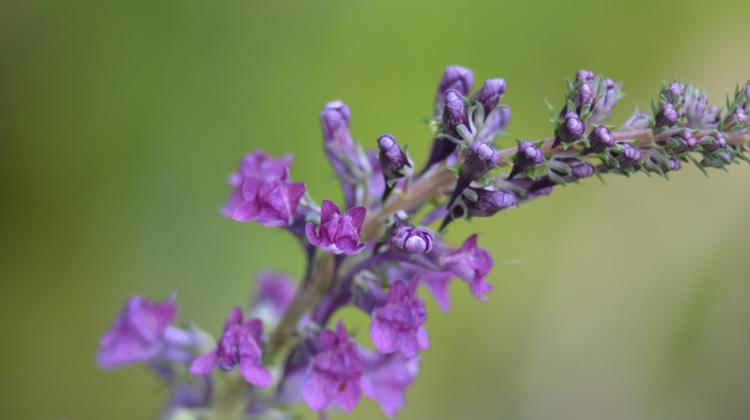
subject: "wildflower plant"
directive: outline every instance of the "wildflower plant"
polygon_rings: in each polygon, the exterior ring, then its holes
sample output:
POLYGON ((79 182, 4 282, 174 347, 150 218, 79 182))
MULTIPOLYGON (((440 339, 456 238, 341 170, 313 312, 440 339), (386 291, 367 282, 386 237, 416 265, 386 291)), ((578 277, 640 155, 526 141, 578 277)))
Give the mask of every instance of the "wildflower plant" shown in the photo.
POLYGON ((442 310, 449 310, 448 285, 457 278, 477 300, 485 301, 493 288, 488 278, 494 259, 481 245, 475 233, 457 247, 444 241, 443 232, 457 219, 492 216, 552 192, 556 187, 607 174, 630 176, 638 172, 666 178, 689 162, 702 171, 726 168, 745 160, 750 141, 750 81, 736 91, 723 109, 710 104, 704 91, 677 80, 662 86, 649 114, 637 109, 619 128, 608 119, 622 95, 621 84, 583 69, 568 83, 561 106, 548 105, 551 117, 550 137, 542 140, 510 139, 500 148, 511 110, 500 102, 507 89, 504 79, 489 79, 472 95, 473 73, 464 67, 447 67, 436 91, 434 112, 430 124, 433 140, 431 151, 419 168, 394 134, 384 134, 369 142, 370 151, 355 141, 349 129, 351 111, 341 100, 326 104, 320 114, 324 151, 340 183, 344 202, 315 201, 304 184, 292 180, 292 156, 273 158, 259 149, 245 156, 228 180, 232 190, 221 214, 236 221, 283 229, 296 238, 308 260, 304 276, 296 282, 284 273, 260 272, 251 307, 230 309, 222 334, 215 339, 193 325, 177 326, 177 306, 172 295, 160 303, 136 296, 131 298, 101 341, 98 363, 106 370, 143 362, 168 384, 171 394, 163 418, 291 418, 287 410, 298 402, 321 414, 328 410, 352 411, 363 396, 375 400, 387 416, 394 416, 405 403, 405 392, 418 374, 420 353, 429 349, 427 315, 419 286, 424 285, 442 310), (350 305, 371 316, 369 331, 374 349, 355 341, 342 321, 331 323, 337 311, 350 305))

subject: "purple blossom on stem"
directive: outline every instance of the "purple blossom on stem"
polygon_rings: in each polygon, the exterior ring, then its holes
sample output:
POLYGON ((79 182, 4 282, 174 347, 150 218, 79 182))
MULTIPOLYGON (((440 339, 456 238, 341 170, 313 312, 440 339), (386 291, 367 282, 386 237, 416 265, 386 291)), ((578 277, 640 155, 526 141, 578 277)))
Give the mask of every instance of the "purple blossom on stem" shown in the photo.
POLYGON ((589 124, 596 124, 609 118, 615 106, 623 96, 620 85, 612 80, 607 78, 602 81, 603 92, 598 93, 598 98, 595 103, 592 113, 588 121, 589 124))
POLYGON ((463 96, 467 96, 471 90, 473 85, 473 72, 467 68, 460 66, 447 66, 444 72, 436 92, 435 103, 435 114, 438 115, 442 112, 445 101, 444 100, 446 92, 450 90, 456 90, 463 96))
POLYGON ((556 146, 562 143, 568 144, 576 141, 582 139, 585 129, 585 125, 577 114, 573 112, 567 112, 564 116, 557 130, 553 146, 556 146))
POLYGON ((659 108, 659 109, 655 116, 655 122, 657 127, 670 127, 676 124, 680 115, 674 105, 670 102, 664 102, 659 108))
POLYGON ((364 248, 365 244, 359 242, 359 237, 365 218, 366 211, 365 207, 355 207, 348 210, 345 214, 342 215, 337 205, 328 200, 324 200, 321 207, 321 222, 317 232, 313 223, 307 223, 305 230, 306 236, 311 244, 333 254, 345 254, 349 255, 358 253, 364 248))
POLYGON ((391 285, 384 303, 373 311, 370 331, 372 340, 379 352, 387 354, 392 353, 398 350, 406 357, 415 357, 421 349, 427 349, 429 345, 427 332, 423 325, 426 320, 426 311, 423 301, 415 294, 418 283, 416 278, 407 283, 399 279, 391 285))
POLYGON ((473 99, 474 102, 481 104, 484 112, 483 114, 486 118, 497 106, 501 97, 506 92, 506 84, 504 79, 500 78, 496 78, 494 79, 489 79, 484 82, 481 88, 475 95, 473 99))
POLYGON ((177 306, 171 298, 159 303, 154 302, 139 296, 133 296, 127 301, 110 330, 101 337, 100 348, 97 359, 100 366, 105 369, 112 369, 139 362, 152 360, 163 354, 168 344, 168 331, 177 314, 177 306))
POLYGON ((305 192, 304 183, 287 182, 289 175, 289 167, 292 160, 292 156, 286 156, 279 159, 273 159, 262 151, 257 150, 244 157, 239 166, 238 171, 230 175, 229 182, 234 188, 229 200, 222 211, 224 215, 238 221, 245 222, 256 220, 263 225, 271 227, 288 226, 292 223, 298 204, 305 192))
POLYGON ((476 201, 468 201, 467 206, 469 211, 469 215, 475 217, 491 217, 500 211, 517 206, 517 199, 515 194, 509 191, 488 187, 483 188, 470 188, 477 196, 476 201))
POLYGON ((352 207, 357 199, 357 180, 369 172, 369 163, 365 154, 360 152, 351 135, 349 127, 351 113, 348 106, 340 101, 334 101, 326 104, 320 115, 324 144, 326 155, 340 181, 347 207, 352 207))
POLYGON ((217 366, 226 371, 232 370, 236 365, 240 364, 240 372, 244 379, 251 384, 262 388, 267 387, 273 380, 271 374, 262 363, 262 333, 263 327, 261 321, 257 319, 250 319, 244 323, 241 309, 234 307, 229 313, 226 320, 223 334, 217 348, 195 359, 192 364, 190 370, 191 374, 198 376, 208 375, 217 366))
POLYGON ((477 235, 475 234, 469 237, 459 249, 444 251, 442 255, 438 258, 438 263, 447 270, 451 272, 469 285, 471 293, 480 301, 486 301, 485 293, 492 291, 492 286, 484 279, 491 269, 493 264, 493 259, 487 251, 477 246, 477 235))
POLYGON ((478 133, 475 140, 476 142, 485 143, 491 142, 496 136, 505 131, 506 126, 510 120, 511 114, 510 108, 506 106, 501 106, 491 111, 485 118, 484 123, 478 133))
POLYGON ((322 410, 335 401, 346 412, 351 412, 357 404, 360 398, 360 380, 362 376, 363 364, 357 346, 349 337, 344 325, 339 320, 335 332, 327 329, 322 330, 317 343, 317 352, 312 359, 309 375, 302 387, 302 396, 309 407, 316 412, 322 410))
POLYGON ((362 392, 369 398, 377 401, 382 411, 389 417, 394 417, 399 409, 403 407, 405 400, 404 394, 416 377, 419 369, 419 357, 408 358, 398 353, 385 355, 363 348, 359 350, 364 363, 363 374, 361 378, 360 385, 362 392))
POLYGON ((534 167, 543 163, 545 158, 541 150, 531 141, 524 140, 518 142, 516 155, 513 167, 507 178, 508 179, 512 179, 513 177, 529 168, 534 167))
POLYGON ((413 254, 428 254, 433 249, 434 235, 430 231, 424 228, 414 227, 402 225, 394 228, 390 238, 390 243, 397 248, 413 254))
POLYGON ((498 161, 498 155, 496 150, 492 147, 483 143, 473 143, 468 149, 463 163, 461 167, 461 173, 452 194, 447 207, 451 208, 455 201, 461 194, 473 181, 485 176, 498 161))

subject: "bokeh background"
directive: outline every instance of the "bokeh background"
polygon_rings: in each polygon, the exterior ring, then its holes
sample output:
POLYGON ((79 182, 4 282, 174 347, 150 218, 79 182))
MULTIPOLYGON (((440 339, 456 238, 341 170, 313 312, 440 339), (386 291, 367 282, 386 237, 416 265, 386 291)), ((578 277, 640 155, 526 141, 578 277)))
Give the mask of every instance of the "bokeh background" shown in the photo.
MULTIPOLYGON (((81 1, 1 0, 0 5, 0 261, 0 417, 6 419, 156 419, 166 390, 137 366, 106 374, 93 364, 98 339, 128 295, 138 293, 158 299, 177 289, 182 316, 217 334, 229 306, 248 302, 255 272, 264 267, 301 273, 303 260, 291 239, 282 233, 221 218, 218 211, 229 191, 224 181, 242 154, 259 146, 274 154, 296 153, 293 173, 319 199, 340 196, 322 152, 317 114, 325 101, 340 98, 351 104, 354 135, 369 146, 380 132, 392 132, 422 158, 431 141, 422 118, 430 114, 435 86, 445 65, 462 64, 475 69, 476 79, 503 76, 510 86, 504 100, 513 108, 512 136, 538 138, 550 133, 544 97, 559 105, 564 80, 585 67, 624 81, 627 94, 615 116, 622 118, 636 105, 647 107, 661 80, 677 76, 708 88, 717 103, 750 75, 746 25, 750 2, 687 0, 472 2, 440 1, 81 1)), ((750 410, 750 286, 747 239, 750 232, 750 169, 747 165, 706 177, 690 166, 667 182, 641 175, 561 188, 551 196, 493 218, 457 225, 448 238, 456 244, 473 231, 497 259, 490 279, 496 288, 487 304, 477 303, 460 283, 453 286, 453 312, 444 315, 429 303, 432 348, 423 354, 422 370, 399 417, 407 419, 746 419, 750 410)), ((355 411, 355 418, 381 418, 376 404, 365 400, 355 411)), ((349 314, 350 327, 367 331, 366 319, 349 314)))

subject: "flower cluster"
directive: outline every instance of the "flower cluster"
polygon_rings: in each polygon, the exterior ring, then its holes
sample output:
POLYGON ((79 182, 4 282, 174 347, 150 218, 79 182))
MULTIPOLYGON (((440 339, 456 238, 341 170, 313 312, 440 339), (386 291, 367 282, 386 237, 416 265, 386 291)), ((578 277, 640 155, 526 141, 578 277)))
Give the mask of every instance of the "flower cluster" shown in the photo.
POLYGON ((317 205, 303 183, 290 181, 291 156, 274 158, 259 150, 246 155, 228 181, 233 189, 222 213, 233 220, 282 228, 295 237, 308 257, 307 273, 298 283, 281 272, 260 272, 249 308, 231 308, 218 342, 193 325, 178 327, 174 296, 157 303, 141 297, 131 297, 101 341, 98 363, 106 369, 144 362, 169 384, 171 396, 164 418, 253 417, 292 418, 284 411, 291 405, 304 402, 312 411, 354 410, 363 395, 377 402, 385 414, 392 417, 404 406, 406 390, 417 377, 421 352, 429 349, 427 310, 419 291, 422 284, 443 311, 450 309, 448 288, 454 278, 466 284, 470 294, 484 302, 493 288, 488 276, 494 263, 491 254, 480 246, 477 234, 469 236, 459 247, 445 242, 443 231, 460 218, 489 217, 550 193, 558 186, 605 174, 631 175, 638 172, 666 177, 690 161, 705 173, 707 168, 722 168, 746 159, 750 137, 750 83, 736 90, 725 111, 710 104, 704 91, 678 80, 663 85, 649 114, 637 110, 618 128, 608 123, 611 112, 623 95, 620 83, 582 69, 567 86, 560 109, 548 104, 552 125, 549 139, 506 141, 502 135, 510 119, 510 108, 501 102, 507 88, 504 78, 489 79, 472 95, 474 76, 468 68, 447 67, 437 87, 431 126, 433 143, 420 171, 413 171, 413 160, 393 134, 383 134, 370 142, 370 150, 357 142, 350 132, 351 109, 340 100, 326 104, 320 114, 324 153, 341 185, 343 198, 339 205, 329 198, 317 205), (348 305, 368 314, 371 347, 355 339, 341 320, 331 327, 333 315, 348 305))

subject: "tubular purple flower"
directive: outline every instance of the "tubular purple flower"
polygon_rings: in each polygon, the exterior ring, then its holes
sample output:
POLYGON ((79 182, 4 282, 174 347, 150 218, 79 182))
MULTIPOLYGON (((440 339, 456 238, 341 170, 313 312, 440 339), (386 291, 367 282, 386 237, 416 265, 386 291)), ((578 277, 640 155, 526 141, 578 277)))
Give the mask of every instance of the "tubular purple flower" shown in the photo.
POLYGON ((463 96, 467 96, 471 90, 473 85, 473 72, 467 68, 459 66, 447 66, 444 72, 436 92, 435 103, 435 115, 439 115, 443 110, 445 99, 445 94, 452 89, 458 91, 463 96))
POLYGON ((682 129, 678 136, 670 138, 666 141, 666 146, 667 150, 673 153, 679 154, 687 152, 695 149, 697 145, 697 140, 693 135, 691 130, 687 129, 682 129))
POLYGON ((512 169, 507 178, 508 179, 512 179, 513 177, 529 168, 542 164, 544 161, 544 155, 540 149, 532 142, 524 140, 525 141, 519 141, 517 145, 517 151, 512 169))
POLYGON ((311 244, 333 254, 344 254, 351 255, 360 252, 366 245, 359 242, 359 237, 365 217, 366 211, 365 207, 355 207, 348 210, 345 214, 341 214, 337 205, 328 200, 324 200, 321 207, 321 222, 317 233, 313 223, 307 223, 305 230, 306 236, 311 244))
POLYGON ((384 355, 361 347, 360 351, 364 365, 363 373, 360 383, 361 390, 367 397, 377 402, 384 414, 393 418, 399 409, 403 407, 405 400, 404 394, 416 377, 419 369, 419 357, 408 358, 398 353, 384 355))
POLYGON ((594 80, 595 76, 595 75, 592 71, 583 69, 576 72, 576 81, 580 82, 585 81, 590 81, 594 80))
POLYGON ((159 303, 154 302, 139 296, 133 296, 127 301, 110 330, 103 335, 100 340, 100 350, 97 358, 99 366, 105 369, 114 369, 122 366, 155 359, 163 355, 167 349, 169 329, 177 314, 177 307, 171 298, 159 303))
POLYGON ((349 337, 344 325, 339 320, 335 332, 327 329, 322 330, 317 343, 317 352, 313 357, 309 374, 302 387, 302 395, 304 400, 313 411, 321 411, 334 402, 338 403, 342 410, 348 413, 352 411, 359 401, 360 397, 360 381, 362 376, 363 366, 361 356, 356 345, 349 337))
POLYGON ((327 103, 321 112, 320 117, 324 142, 324 150, 341 184, 347 207, 352 207, 357 199, 356 180, 369 172, 369 163, 366 156, 360 152, 350 133, 349 126, 351 113, 348 106, 339 100, 327 103))
POLYGON ((427 254, 431 252, 433 247, 434 235, 430 231, 425 228, 414 227, 403 225, 395 228, 391 234, 390 239, 390 243, 397 248, 413 254, 427 254))
POLYGON ((633 113, 620 128, 620 130, 635 130, 644 129, 648 128, 651 120, 650 116, 647 114, 642 112, 636 107, 633 113))
POLYGON ((194 360, 190 369, 191 374, 198 376, 208 375, 217 366, 226 371, 232 370, 236 365, 240 364, 240 372, 244 379, 251 384, 262 388, 267 387, 273 380, 270 373, 262 363, 262 331, 263 327, 261 321, 257 319, 251 319, 244 323, 241 309, 235 307, 228 313, 222 337, 217 348, 201 356, 194 360))
POLYGON ((553 146, 556 146, 562 143, 568 144, 580 140, 583 136, 585 130, 585 126, 578 114, 571 112, 567 112, 564 116, 562 121, 557 129, 553 146))
POLYGON ((383 134, 378 139, 379 154, 378 157, 379 165, 383 174, 383 179, 385 184, 382 199, 387 199, 395 185, 395 181, 406 176, 410 171, 408 170, 412 165, 407 155, 402 150, 392 135, 388 134, 383 134))
POLYGON ((397 349, 406 357, 415 357, 420 350, 429 348, 429 344, 427 332, 423 325, 426 320, 426 311, 423 301, 415 294, 419 279, 415 278, 408 283, 398 280, 391 285, 385 302, 372 312, 370 333, 374 344, 378 351, 385 354, 394 353, 397 349))
POLYGON ((461 167, 461 173, 458 179, 447 207, 450 209, 461 194, 472 182, 484 176, 497 164, 498 158, 497 151, 492 147, 483 143, 473 143, 469 148, 466 153, 465 159, 461 167))
MULTIPOLYGON (((461 137, 457 130, 458 125, 468 125, 468 114, 462 96, 458 91, 451 89, 446 92, 442 118, 443 130, 446 134, 457 138, 461 137)), ((428 161, 422 172, 426 172, 431 166, 444 160, 453 154, 456 149, 457 144, 448 139, 438 137, 434 140, 428 161)))
POLYGON ((500 211, 517 206, 517 199, 515 194, 511 192, 499 189, 489 187, 481 188, 469 188, 478 196, 476 201, 467 201, 468 214, 472 217, 489 217, 494 215, 500 211))
POLYGON ((459 249, 445 251, 438 259, 438 263, 447 270, 451 272, 469 285, 471 293, 480 301, 486 301, 485 293, 492 291, 492 285, 485 281, 485 277, 492 268, 493 262, 492 258, 487 251, 477 246, 477 235, 475 234, 469 237, 459 249))
POLYGON ((468 125, 468 115, 463 97, 458 91, 451 89, 446 92, 445 97, 445 104, 443 114, 443 129, 449 134, 455 137, 461 137, 456 128, 460 125, 468 125))
POLYGON ((489 79, 484 82, 480 90, 474 96, 473 102, 481 104, 483 109, 485 118, 497 107, 501 97, 506 92, 506 84, 504 79, 500 78, 489 79))

